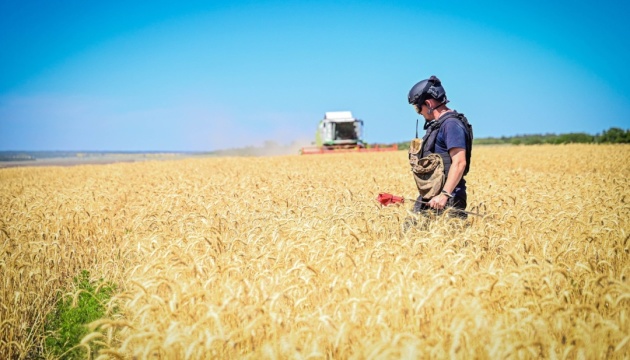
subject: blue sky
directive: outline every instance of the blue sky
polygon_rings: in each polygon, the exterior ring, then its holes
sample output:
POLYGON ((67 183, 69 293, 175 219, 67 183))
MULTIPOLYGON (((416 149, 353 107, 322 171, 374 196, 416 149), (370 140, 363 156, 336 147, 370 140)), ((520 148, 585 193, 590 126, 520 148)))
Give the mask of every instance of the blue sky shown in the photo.
POLYGON ((467 115, 477 137, 539 133, 600 132, 611 127, 630 128, 630 6, 618 1, 583 2, 505 1, 322 1, 138 2, 113 0, 108 2, 4 0, 0 7, 0 150, 121 150, 202 151, 261 144, 269 139, 283 144, 313 140, 316 126, 326 111, 349 110, 364 121, 367 142, 402 142, 414 137, 416 115, 406 101, 407 92, 416 82, 436 74, 442 81, 453 108, 467 115))

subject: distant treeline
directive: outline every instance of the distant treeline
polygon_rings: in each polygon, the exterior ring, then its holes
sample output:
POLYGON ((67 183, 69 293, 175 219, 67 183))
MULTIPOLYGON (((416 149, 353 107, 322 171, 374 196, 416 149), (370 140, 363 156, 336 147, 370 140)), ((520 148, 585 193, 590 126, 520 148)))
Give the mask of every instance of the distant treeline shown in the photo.
MULTIPOLYGON (((585 133, 578 133, 556 134, 551 133, 545 134, 518 135, 514 136, 491 137, 483 138, 475 138, 472 144, 479 145, 525 145, 548 144, 590 143, 611 143, 615 144, 622 143, 630 143, 630 130, 624 130, 620 128, 613 127, 600 134, 593 135, 585 133)), ((409 149, 409 142, 398 143, 399 149, 409 149)))
POLYGON ((593 135, 585 133, 549 134, 518 135, 509 137, 491 138, 493 137, 475 139, 473 144, 511 144, 515 145, 556 144, 581 143, 630 143, 630 130, 625 130, 613 127, 600 134, 593 135))
POLYGON ((37 159, 32 155, 27 153, 22 152, 4 151, 5 152, 0 152, 0 161, 33 161, 37 159))

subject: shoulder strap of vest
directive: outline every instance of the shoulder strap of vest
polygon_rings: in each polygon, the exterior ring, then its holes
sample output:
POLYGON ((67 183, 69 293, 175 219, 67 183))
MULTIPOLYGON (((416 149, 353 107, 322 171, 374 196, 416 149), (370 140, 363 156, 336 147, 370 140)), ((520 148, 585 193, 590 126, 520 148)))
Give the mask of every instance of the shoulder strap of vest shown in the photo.
POLYGON ((441 122, 434 121, 427 129, 427 131, 423 137, 422 142, 422 147, 420 155, 421 158, 426 156, 434 151, 437 134, 441 125, 441 122))
POLYGON ((432 122, 428 125, 427 130, 422 142, 423 146, 422 151, 420 155, 423 157, 428 155, 428 153, 433 153, 435 150, 435 144, 437 135, 442 125, 447 119, 452 118, 459 118, 459 114, 454 111, 446 114, 438 120, 432 122))
POLYGON ((439 121, 435 121, 428 126, 427 132, 423 138, 423 145, 420 157, 424 157, 431 153, 435 153, 435 145, 438 132, 445 120, 452 118, 456 118, 463 124, 467 142, 466 155, 466 168, 464 172, 464 176, 469 172, 471 156, 472 151, 473 133, 472 127, 463 113, 459 113, 454 111, 446 114, 439 121))

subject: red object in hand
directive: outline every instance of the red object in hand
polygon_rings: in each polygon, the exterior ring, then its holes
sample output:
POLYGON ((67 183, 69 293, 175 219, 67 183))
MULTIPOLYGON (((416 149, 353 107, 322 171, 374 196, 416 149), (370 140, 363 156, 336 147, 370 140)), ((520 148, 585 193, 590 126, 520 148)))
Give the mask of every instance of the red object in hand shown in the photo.
POLYGON ((386 206, 393 204, 404 203, 404 198, 399 196, 397 196, 387 193, 380 193, 377 198, 377 200, 381 205, 386 206))

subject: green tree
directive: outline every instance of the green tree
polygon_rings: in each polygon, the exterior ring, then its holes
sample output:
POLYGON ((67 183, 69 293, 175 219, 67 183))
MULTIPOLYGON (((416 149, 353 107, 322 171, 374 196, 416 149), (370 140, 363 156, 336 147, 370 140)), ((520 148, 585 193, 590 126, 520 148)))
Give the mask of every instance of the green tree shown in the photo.
POLYGON ((630 130, 625 130, 615 127, 613 127, 604 131, 598 140, 603 143, 630 143, 630 130))

